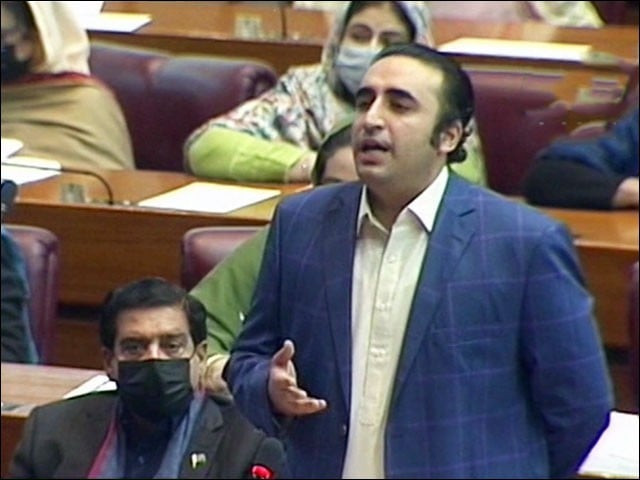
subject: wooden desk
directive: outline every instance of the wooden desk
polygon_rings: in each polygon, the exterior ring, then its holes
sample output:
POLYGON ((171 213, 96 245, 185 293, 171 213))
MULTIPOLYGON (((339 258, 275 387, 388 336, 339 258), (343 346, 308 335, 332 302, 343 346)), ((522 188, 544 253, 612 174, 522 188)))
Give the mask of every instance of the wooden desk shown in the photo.
MULTIPOLYGON (((433 35, 437 46, 461 37, 474 37, 544 42, 591 44, 595 51, 631 61, 638 61, 638 27, 631 25, 606 25, 600 28, 582 28, 555 26, 545 22, 529 21, 508 23, 493 21, 476 21, 437 18, 433 20, 433 35)), ((291 40, 302 40, 322 45, 330 33, 333 23, 333 12, 308 10, 284 7, 284 38, 291 40)), ((603 68, 615 68, 615 65, 602 65, 603 68)))
POLYGON ((604 342, 608 346, 625 348, 629 346, 629 333, 627 321, 628 305, 627 295, 630 278, 630 270, 632 263, 638 260, 639 252, 639 211, 613 211, 609 212, 543 208, 542 210, 550 216, 565 223, 573 233, 588 287, 595 299, 595 310, 604 342))
POLYGON ((151 14, 152 18, 152 23, 142 27, 137 33, 152 33, 162 35, 172 35, 178 33, 184 36, 225 39, 234 38, 240 38, 260 40, 280 40, 285 39, 283 26, 283 13, 280 7, 272 5, 259 5, 243 3, 195 1, 168 2, 156 1, 107 1, 103 8, 103 12, 118 12, 151 14))
POLYGON ((88 32, 92 41, 104 41, 163 50, 175 53, 216 55, 229 57, 250 58, 269 63, 281 75, 291 66, 319 62, 322 45, 314 42, 291 40, 285 37, 283 23, 283 11, 278 7, 240 4, 232 5, 219 2, 180 2, 179 6, 174 2, 105 2, 104 11, 113 12, 147 13, 152 15, 152 22, 144 26, 134 33, 120 33, 97 31, 88 32), (250 29, 242 26, 251 24, 250 29))
POLYGON ((9 464, 16 446, 21 436, 25 420, 34 406, 45 404, 61 399, 65 394, 90 378, 103 372, 99 370, 94 370, 34 365, 27 365, 7 363, 2 363, 0 374, 2 403, 1 438, 2 445, 1 452, 1 478, 7 478, 9 464))
MULTIPOLYGON (((573 43, 591 45, 594 51, 605 54, 606 57, 613 57, 637 63, 638 59, 638 26, 607 25, 600 28, 580 28, 555 26, 547 23, 534 21, 510 23, 491 22, 479 21, 447 20, 437 20, 434 25, 434 33, 437 46, 461 37, 473 37, 542 42, 573 43)), ((600 63, 596 61, 588 65, 594 68, 611 69, 619 68, 616 64, 607 62, 605 57, 600 63)), ((579 66, 580 63, 559 61, 562 65, 569 68, 579 66)), ((547 61, 539 60, 540 62, 558 64, 557 61, 547 61)))
MULTIPOLYGON (((107 12, 149 13, 152 17, 152 22, 138 30, 136 34, 176 35, 217 39, 251 38, 259 40, 301 41, 320 48, 329 36, 334 22, 334 14, 329 11, 298 9, 288 6, 281 7, 270 5, 233 4, 222 2, 180 2, 179 6, 172 2, 142 1, 113 2, 107 1, 103 9, 107 12)), ((543 22, 531 21, 507 23, 492 21, 476 21, 435 18, 433 22, 433 33, 437 45, 465 36, 472 37, 511 39, 545 42, 580 43, 592 45, 594 50, 628 60, 638 59, 638 26, 608 25, 598 28, 579 28, 556 26, 543 22)))
MULTIPOLYGON (((181 2, 178 16, 174 2, 106 2, 104 11, 150 13, 154 20, 134 33, 89 32, 91 39, 121 43, 165 50, 176 53, 196 53, 259 59, 272 65, 280 75, 291 66, 318 62, 333 21, 331 13, 319 11, 246 5, 226 5, 215 2, 181 2), (252 18, 261 25, 259 36, 239 35, 238 28, 244 18, 252 18)), ((489 22, 470 22, 450 20, 435 20, 434 34, 437 45, 464 36, 552 42, 585 43, 593 45, 594 49, 605 54, 637 62, 638 58, 638 28, 633 26, 607 26, 597 29, 558 27, 539 22, 527 22, 508 24, 489 22)), ((587 71, 594 75, 620 74, 618 62, 603 62, 587 65, 569 62, 529 61, 501 58, 461 57, 462 64, 488 64, 506 66, 529 66, 587 71)))
MULTIPOLYGON (((14 209, 7 218, 8 222, 41 226, 54 232, 61 241, 61 304, 95 306, 100 304, 109 290, 126 282, 148 275, 157 275, 179 282, 181 236, 190 228, 215 225, 260 225, 267 224, 280 197, 222 215, 140 208, 135 206, 94 204, 66 204, 59 201, 61 185, 71 181, 86 184, 93 197, 104 198, 104 188, 91 177, 64 174, 35 184, 22 186, 14 209)), ((542 209, 549 215, 566 223, 574 235, 588 285, 596 300, 596 310, 605 343, 611 346, 626 347, 629 343, 626 321, 628 268, 638 257, 638 211, 619 211, 605 212, 559 209, 542 209)), ((182 173, 139 171, 103 172, 113 189, 116 200, 136 202, 149 196, 192 182, 194 178, 182 173)), ((284 195, 300 189, 301 185, 285 186, 284 195)))
MULTIPOLYGON (((138 171, 104 171, 102 174, 112 187, 117 205, 95 204, 69 204, 60 201, 62 186, 69 183, 78 183, 85 186, 92 198, 105 199, 105 188, 93 177, 65 174, 42 181, 21 186, 14 210, 6 218, 7 222, 41 226, 54 232, 60 240, 60 301, 64 304, 96 306, 100 304, 108 291, 122 284, 147 275, 161 276, 173 281, 179 282, 180 247, 183 234, 190 228, 215 225, 262 225, 268 222, 281 196, 225 214, 214 214, 144 208, 135 206, 139 200, 188 184, 196 179, 192 176, 176 172, 138 171)), ((281 186, 286 194, 299 189, 300 185, 281 186)))

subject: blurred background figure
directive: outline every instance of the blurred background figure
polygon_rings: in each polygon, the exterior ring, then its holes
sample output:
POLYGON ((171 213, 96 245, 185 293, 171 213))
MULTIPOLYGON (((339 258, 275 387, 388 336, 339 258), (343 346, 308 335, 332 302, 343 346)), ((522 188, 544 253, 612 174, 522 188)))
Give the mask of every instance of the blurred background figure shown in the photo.
POLYGON ((586 1, 486 1, 482 2, 472 1, 425 1, 434 18, 507 22, 540 21, 559 26, 584 27, 601 27, 604 23, 592 2, 586 1))
POLYGON ((635 106, 609 128, 596 138, 582 139, 565 138, 557 140, 538 154, 537 162, 525 178, 524 194, 529 202, 536 205, 571 208, 598 209, 639 208, 639 154, 638 107, 635 106))
POLYGON ((2 136, 21 140, 24 146, 19 155, 53 159, 67 167, 84 168, 93 167, 109 169, 133 168, 134 164, 130 138, 122 111, 112 92, 91 75, 88 66, 89 44, 86 32, 79 24, 75 15, 65 2, 45 1, 2 1, 2 85, 1 128, 2 136))

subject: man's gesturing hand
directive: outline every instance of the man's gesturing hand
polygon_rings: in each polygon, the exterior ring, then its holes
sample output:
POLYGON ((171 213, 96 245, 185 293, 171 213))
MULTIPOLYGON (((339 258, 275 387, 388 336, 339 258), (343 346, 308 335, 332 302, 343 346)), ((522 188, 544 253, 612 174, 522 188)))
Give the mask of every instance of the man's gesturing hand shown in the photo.
POLYGON ((274 409, 277 413, 287 416, 298 416, 312 414, 320 411, 326 408, 327 404, 325 400, 313 398, 308 396, 307 392, 298 387, 296 371, 292 360, 295 351, 293 342, 290 340, 285 340, 281 349, 272 356, 268 385, 268 390, 271 402, 274 409))

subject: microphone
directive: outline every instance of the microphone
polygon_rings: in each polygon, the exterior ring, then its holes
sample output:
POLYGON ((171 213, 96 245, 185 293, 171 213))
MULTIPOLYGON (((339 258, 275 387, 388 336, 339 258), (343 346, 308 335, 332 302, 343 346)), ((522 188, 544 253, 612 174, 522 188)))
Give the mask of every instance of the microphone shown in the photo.
POLYGON ((17 192, 17 187, 16 183, 10 180, 2 180, 1 187, 1 220, 4 221, 4 217, 7 212, 12 208, 17 192))
POLYGON ((280 441, 272 437, 266 437, 260 446, 254 458, 254 463, 251 467, 250 472, 252 479, 260 479, 264 480, 284 477, 285 466, 284 461, 285 456, 283 447, 280 441))
POLYGON ((53 171, 63 173, 71 173, 75 174, 88 175, 100 181, 100 182, 104 187, 107 193, 107 205, 114 205, 114 197, 112 189, 105 178, 96 172, 90 170, 64 167, 37 165, 18 162, 11 162, 10 160, 4 159, 2 161, 2 165, 48 171, 53 171))

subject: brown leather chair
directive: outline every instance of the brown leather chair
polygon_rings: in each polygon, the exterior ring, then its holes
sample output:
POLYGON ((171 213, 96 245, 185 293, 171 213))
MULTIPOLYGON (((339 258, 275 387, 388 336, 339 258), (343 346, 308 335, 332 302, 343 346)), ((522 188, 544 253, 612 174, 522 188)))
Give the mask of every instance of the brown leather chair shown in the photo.
POLYGON ((255 60, 207 56, 180 55, 137 47, 94 42, 91 46, 90 65, 91 73, 112 89, 122 107, 131 137, 136 165, 139 169, 183 171, 183 145, 190 133, 210 118, 222 114, 247 100, 257 96, 274 86, 277 80, 276 72, 268 65, 255 60))
POLYGON ((567 124, 568 106, 557 99, 547 84, 558 79, 547 76, 530 73, 495 70, 473 70, 468 70, 474 89, 476 109, 475 117, 478 131, 483 147, 489 187, 498 192, 509 195, 520 195, 524 176, 532 164, 536 153, 554 139, 567 133, 567 124))
POLYGON ((256 226, 215 226, 213 227, 201 227, 188 230, 183 236, 181 248, 182 259, 181 270, 181 278, 182 286, 188 290, 192 289, 207 273, 217 265, 242 243, 247 240, 262 227, 256 226))
POLYGON ((640 372, 640 344, 639 297, 639 263, 635 262, 632 266, 630 274, 628 315, 630 336, 631 340, 629 355, 629 361, 631 374, 632 388, 632 392, 634 396, 634 406, 636 414, 640 408, 639 376, 640 372))
POLYGON ((22 250, 25 260, 27 272, 27 278, 30 290, 29 309, 30 322, 34 339, 41 363, 47 364, 53 361, 54 346, 57 320, 59 260, 59 243, 57 237, 50 231, 39 227, 13 224, 5 224, 5 227, 22 250))

